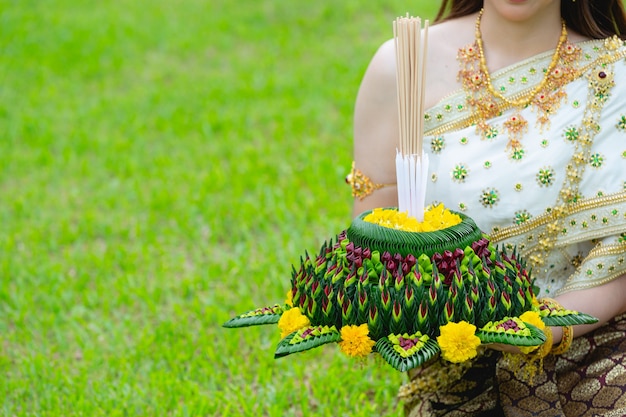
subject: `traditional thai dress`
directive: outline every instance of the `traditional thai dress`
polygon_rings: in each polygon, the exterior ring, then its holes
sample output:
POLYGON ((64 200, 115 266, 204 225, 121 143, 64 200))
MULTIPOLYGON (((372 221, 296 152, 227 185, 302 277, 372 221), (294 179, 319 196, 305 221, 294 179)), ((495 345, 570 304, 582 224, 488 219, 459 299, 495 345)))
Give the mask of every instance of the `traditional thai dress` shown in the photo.
MULTIPOLYGON (((548 297, 604 284, 626 273, 626 45, 616 37, 573 44, 566 42, 556 51, 547 52, 491 74, 491 91, 487 86, 487 74, 480 69, 477 44, 470 45, 459 52, 460 76, 465 88, 446 97, 426 113, 424 145, 430 161, 426 203, 444 203, 446 207, 468 214, 495 243, 518 251, 525 256, 540 289, 539 297, 548 297)), ((412 381, 401 390, 409 416, 626 416, 626 317, 618 317, 591 334, 575 338, 569 351, 557 356, 549 354, 544 360, 542 371, 531 381, 518 375, 514 365, 498 352, 486 351, 460 379, 449 377, 448 386, 432 392, 420 382, 420 370, 411 375, 412 381)))

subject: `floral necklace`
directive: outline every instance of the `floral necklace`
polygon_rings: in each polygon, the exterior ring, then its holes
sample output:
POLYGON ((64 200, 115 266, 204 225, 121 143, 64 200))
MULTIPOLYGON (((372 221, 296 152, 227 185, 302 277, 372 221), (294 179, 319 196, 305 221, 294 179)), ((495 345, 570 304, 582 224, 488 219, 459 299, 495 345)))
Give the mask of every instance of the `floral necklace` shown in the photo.
MULTIPOLYGON (((528 122, 521 114, 521 110, 529 106, 537 113, 537 125, 542 130, 549 125, 549 115, 555 112, 567 96, 562 87, 576 77, 577 71, 573 65, 581 55, 581 49, 567 41, 567 28, 563 20, 561 35, 554 53, 541 81, 533 89, 508 97, 503 94, 504 87, 499 90, 493 86, 485 61, 480 25, 483 12, 481 9, 476 21, 475 42, 459 50, 457 57, 460 64, 459 77, 467 94, 467 103, 477 119, 476 123, 477 129, 483 139, 493 139, 499 135, 499 127, 488 124, 488 120, 500 115, 504 109, 512 108, 516 111, 503 124, 502 130, 508 135, 509 140, 506 148, 512 159, 520 159, 524 151, 521 144, 522 135, 528 130, 528 122)), ((530 68, 530 75, 535 75, 538 71, 534 68, 530 68)), ((522 84, 528 82, 525 76, 521 80, 522 84)))

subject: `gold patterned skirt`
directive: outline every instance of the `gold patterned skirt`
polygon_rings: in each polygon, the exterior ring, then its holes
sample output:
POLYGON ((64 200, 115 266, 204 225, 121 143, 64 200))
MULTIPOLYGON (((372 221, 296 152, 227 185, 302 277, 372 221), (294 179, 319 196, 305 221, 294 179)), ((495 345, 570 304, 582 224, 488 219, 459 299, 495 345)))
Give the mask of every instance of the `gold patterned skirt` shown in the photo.
MULTIPOLYGON (((616 318, 590 334, 575 338, 569 351, 559 356, 549 355, 543 360, 543 369, 530 382, 520 374, 517 364, 498 352, 488 351, 474 362, 461 378, 431 392, 419 389, 421 381, 432 370, 426 369, 409 374, 411 381, 401 391, 401 397, 405 402, 405 416, 410 417, 487 417, 505 416, 510 417, 557 417, 626 416, 626 314, 616 318)), ((437 363, 432 369, 441 368, 437 363)))

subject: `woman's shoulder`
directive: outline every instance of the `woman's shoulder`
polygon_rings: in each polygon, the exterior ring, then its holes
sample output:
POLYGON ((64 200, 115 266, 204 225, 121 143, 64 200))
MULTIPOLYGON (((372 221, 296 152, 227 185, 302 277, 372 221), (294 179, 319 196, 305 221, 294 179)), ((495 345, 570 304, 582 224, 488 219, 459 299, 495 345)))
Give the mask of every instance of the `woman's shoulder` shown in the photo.
MULTIPOLYGON (((446 61, 456 61, 456 54, 459 49, 474 41, 475 14, 463 17, 449 20, 430 25, 428 29, 428 62, 434 64, 442 58, 446 61)), ((395 43, 393 37, 383 42, 378 49, 372 61, 381 65, 381 68, 390 71, 395 71, 395 43)))
MULTIPOLYGON (((426 73, 426 86, 425 108, 431 108, 443 98, 461 87, 457 79, 458 69, 457 55, 459 50, 474 41, 476 14, 448 20, 431 25, 428 30, 428 35, 426 73)), ((377 50, 368 67, 366 77, 381 86, 381 92, 395 86, 396 74, 396 59, 395 40, 391 38, 382 43, 377 50)))
POLYGON ((440 47, 444 49, 452 48, 456 51, 460 48, 474 41, 475 37, 475 31, 476 13, 465 16, 436 23, 429 28, 429 47, 440 47))
POLYGON ((475 41, 475 15, 470 15, 435 24, 429 29, 427 70, 426 68, 427 80, 426 100, 425 107, 429 108, 438 103, 442 99, 462 87, 458 79, 459 64, 457 59, 458 51, 475 41))

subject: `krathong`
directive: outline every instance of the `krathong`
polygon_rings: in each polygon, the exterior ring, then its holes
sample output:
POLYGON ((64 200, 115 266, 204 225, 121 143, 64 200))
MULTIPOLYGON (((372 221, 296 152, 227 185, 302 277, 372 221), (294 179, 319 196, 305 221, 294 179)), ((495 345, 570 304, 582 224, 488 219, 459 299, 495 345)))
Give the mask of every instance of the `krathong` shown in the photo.
MULTIPOLYGON (((449 224, 443 220, 458 216, 460 223, 428 232, 408 232, 401 229, 405 218, 388 212, 385 219, 399 218, 399 224, 390 223, 384 226, 366 221, 371 212, 364 213, 356 218, 349 228, 324 244, 316 256, 303 255, 299 267, 292 270, 291 285, 285 304, 252 310, 237 316, 225 323, 225 328, 277 323, 283 336, 274 354, 277 358, 330 343, 338 343, 342 352, 350 356, 363 357, 375 351, 396 370, 405 371, 420 366, 438 355, 449 362, 458 363, 473 359, 480 344, 499 343, 519 346, 529 351, 546 341, 542 327, 594 323, 596 319, 586 314, 558 308, 549 302, 539 302, 534 296, 533 281, 523 259, 514 251, 510 253, 496 248, 469 217, 438 206, 425 211, 425 219, 432 215, 439 218, 441 224, 449 224)), ((390 207, 384 211, 398 211, 390 207)), ((369 217, 375 221, 379 216, 369 217)))

